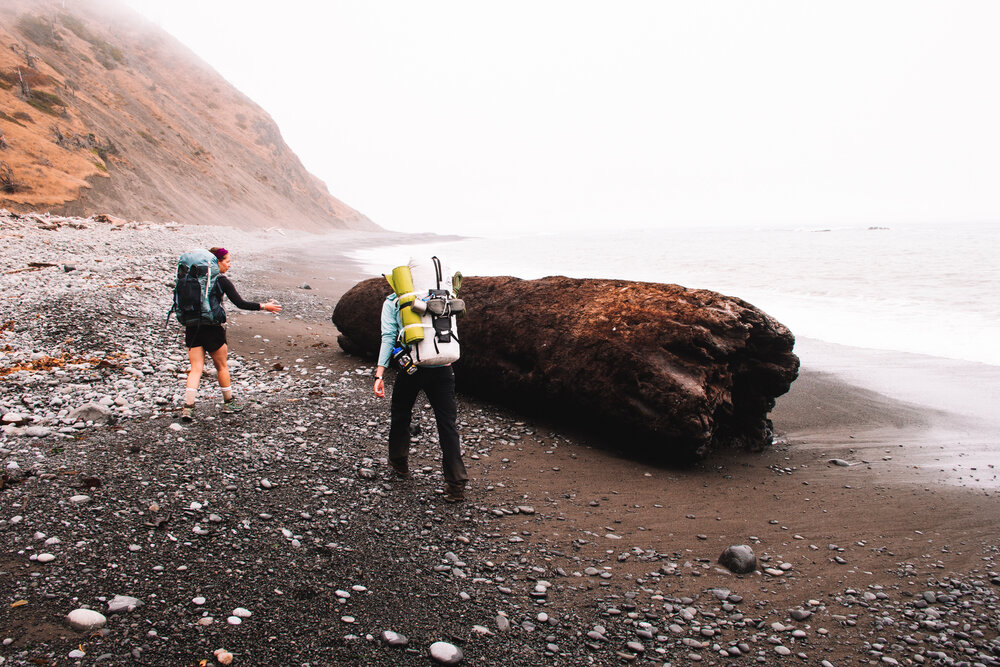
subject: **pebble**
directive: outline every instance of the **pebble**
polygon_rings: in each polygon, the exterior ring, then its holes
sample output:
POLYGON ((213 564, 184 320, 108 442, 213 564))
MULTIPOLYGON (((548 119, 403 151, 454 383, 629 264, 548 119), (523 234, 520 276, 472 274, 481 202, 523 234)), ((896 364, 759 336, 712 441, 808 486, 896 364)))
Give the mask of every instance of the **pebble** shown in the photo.
POLYGON ((137 598, 129 596, 117 595, 108 603, 108 613, 113 614, 125 611, 131 612, 137 608, 142 603, 137 598))
MULTIPOLYGON (((426 640, 389 649, 406 636, 366 625, 381 603, 350 578, 363 576, 349 567, 325 572, 311 560, 349 564, 368 547, 354 540, 358 534, 403 550, 405 565, 378 580, 378 586, 400 591, 418 571, 440 584, 421 591, 420 609, 440 603, 459 621, 451 631, 475 648, 477 664, 601 664, 779 663, 778 646, 814 665, 826 650, 841 646, 861 663, 992 664, 1000 646, 988 619, 996 618, 999 575, 990 552, 974 574, 955 574, 939 540, 919 550, 928 558, 902 564, 873 541, 863 546, 864 558, 838 546, 826 558, 864 562, 883 557, 872 580, 892 584, 836 590, 815 589, 782 559, 806 566, 797 547, 778 543, 811 536, 790 530, 782 540, 744 538, 769 553, 760 561, 785 577, 738 582, 704 557, 706 518, 693 515, 663 554, 660 540, 635 532, 626 513, 574 534, 565 553, 557 553, 549 532, 566 503, 615 511, 623 495, 529 497, 492 480, 469 505, 445 514, 427 500, 440 472, 425 449, 433 438, 414 443, 414 479, 400 485, 368 481, 358 469, 375 470, 387 426, 361 403, 371 393, 369 368, 297 378, 303 391, 256 353, 256 341, 233 351, 234 382, 245 383, 240 392, 278 395, 292 406, 287 427, 230 420, 225 450, 207 445, 216 418, 211 399, 198 404, 199 423, 173 431, 163 427, 177 419, 186 362, 176 326, 163 330, 164 296, 177 241, 154 225, 126 242, 109 233, 89 242, 90 230, 72 241, 75 271, 45 270, 28 272, 18 284, 28 299, 3 291, 4 321, 38 314, 21 305, 70 293, 86 313, 109 314, 105 320, 86 320, 98 334, 119 319, 115 309, 125 292, 105 288, 141 274, 129 320, 159 325, 116 327, 114 345, 101 343, 90 331, 71 344, 75 314, 63 308, 44 309, 53 327, 69 330, 57 341, 28 326, 1 331, 4 359, 38 360, 53 352, 108 359, 115 367, 98 373, 90 364, 69 364, 53 371, 9 374, 0 385, 0 467, 15 483, 0 491, 0 534, 23 561, 44 542, 60 566, 47 568, 9 565, 1 575, 16 584, 6 605, 42 614, 56 605, 106 605, 109 617, 119 596, 95 594, 90 581, 142 593, 142 612, 115 617, 106 637, 43 645, 37 653, 57 662, 84 641, 89 662, 113 664, 131 656, 137 664, 178 664, 177 654, 201 652, 195 662, 239 632, 240 663, 257 664, 255 631, 279 636, 270 646, 284 648, 288 664, 326 664, 346 655, 296 654, 316 647, 303 634, 285 644, 262 607, 242 632, 201 614, 227 604, 225 596, 248 590, 207 584, 213 571, 268 584, 254 591, 262 600, 276 595, 290 618, 311 605, 309 595, 351 591, 336 607, 358 615, 347 636, 319 639, 323 646, 372 642, 360 651, 385 664, 419 658, 426 640), (113 450, 115 428, 141 434, 144 442, 121 472, 141 470, 137 460, 160 476, 131 475, 122 485, 103 460, 113 450), (274 574, 253 580, 259 546, 275 550, 274 574), (114 422, 101 418, 72 421, 74 408, 101 405, 114 422), (208 540, 191 531, 211 500, 212 513, 200 523, 213 529, 208 540), (81 486, 78 480, 95 474, 104 480, 104 488, 81 486), (717 586, 723 581, 742 591, 746 604, 717 586), (49 499, 50 522, 31 504, 49 499), (816 597, 795 610, 775 600, 803 600, 816 597), (119 555, 132 541, 139 551, 126 560, 119 555), (31 425, 48 429, 46 436, 28 437, 31 425), (279 526, 288 527, 289 538, 273 540, 279 526), (45 534, 61 536, 62 546, 50 546, 45 534), (818 615, 831 630, 810 626, 818 615), (191 594, 212 594, 212 606, 191 594), (70 498, 70 488, 95 490, 70 498), (611 577, 614 560, 627 563, 611 577), (513 646, 524 653, 499 655, 513 646), (584 599, 589 608, 565 604, 584 599), (387 521, 384 503, 394 505, 387 521)), ((462 445, 488 468, 501 447, 529 450, 530 426, 516 425, 483 406, 462 413, 462 445)), ((11 290, 8 271, 36 258, 38 242, 0 256, 0 290, 11 290)), ((3 658, 13 665, 29 660, 13 638, 4 638, 3 658)), ((381 617, 406 630, 405 613, 381 617)), ((206 377, 202 389, 211 395, 214 378, 206 377)), ((216 241, 218 231, 201 231, 206 241, 216 241)), ((228 623, 242 622, 235 609, 228 623)))
POLYGON ((96 611, 89 609, 79 608, 72 611, 67 615, 66 619, 69 625, 74 629, 83 632, 98 630, 104 627, 107 621, 106 617, 102 614, 96 611))
POLYGON ((381 639, 388 645, 394 647, 406 647, 410 642, 406 636, 396 632, 388 630, 381 632, 381 639))
POLYGON ((463 652, 458 647, 446 642, 440 641, 431 644, 428 650, 431 658, 439 663, 447 665, 454 665, 460 663, 464 657, 463 652))

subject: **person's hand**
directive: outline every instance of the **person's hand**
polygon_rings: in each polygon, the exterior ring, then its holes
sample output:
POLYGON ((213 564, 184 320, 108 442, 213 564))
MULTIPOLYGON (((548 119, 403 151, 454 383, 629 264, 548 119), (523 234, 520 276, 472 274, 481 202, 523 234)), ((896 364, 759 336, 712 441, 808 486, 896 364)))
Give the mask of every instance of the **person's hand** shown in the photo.
POLYGON ((385 390, 384 381, 382 377, 376 377, 374 384, 374 393, 376 397, 381 398, 385 397, 385 390))
POLYGON ((283 309, 280 305, 272 299, 265 303, 261 304, 261 309, 273 313, 278 313, 283 309))

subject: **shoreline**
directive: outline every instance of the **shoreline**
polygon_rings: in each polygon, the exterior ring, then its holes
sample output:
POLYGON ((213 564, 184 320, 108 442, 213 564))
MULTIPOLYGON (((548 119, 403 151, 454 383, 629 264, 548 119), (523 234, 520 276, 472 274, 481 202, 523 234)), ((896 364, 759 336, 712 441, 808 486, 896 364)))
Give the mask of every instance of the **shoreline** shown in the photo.
MULTIPOLYGON (((779 398, 771 415, 777 435, 798 446, 873 451, 893 440, 909 443, 895 452, 881 452, 879 456, 893 456, 901 463, 940 474, 956 485, 972 484, 994 489, 1000 488, 1000 480, 992 466, 1000 441, 1000 418, 994 415, 994 407, 1000 400, 1000 366, 894 351, 858 348, 806 338, 797 340, 795 350, 804 365, 789 393, 779 398)), ((383 236, 361 235, 345 244, 332 237, 329 242, 311 243, 304 254, 279 260, 281 271, 272 272, 269 279, 287 288, 298 287, 304 282, 317 289, 332 309, 340 295, 361 280, 372 277, 346 254, 355 249, 384 246, 383 236)), ((330 323, 330 335, 318 334, 338 351, 335 328, 330 323)), ((408 256, 406 241, 399 243, 401 262, 408 256)), ((426 244, 426 239, 418 235, 411 243, 426 244)), ((902 473, 895 482, 904 483, 908 476, 902 473)), ((918 484, 926 475, 912 481, 918 484)))
MULTIPOLYGON (((334 664, 425 665, 432 641, 460 645, 471 665, 774 664, 963 660, 996 664, 1000 610, 1000 493, 966 479, 955 484, 911 458, 916 449, 942 446, 927 436, 946 417, 807 369, 772 413, 783 438, 762 453, 722 451, 688 468, 659 467, 623 457, 585 432, 459 397, 459 425, 471 480, 467 503, 454 507, 441 501, 440 459, 430 410, 415 410, 422 429, 411 450, 411 479, 395 479, 385 460, 388 402, 373 398, 369 364, 340 352, 329 314, 355 269, 325 256, 313 259, 271 240, 217 230, 117 230, 97 226, 77 233, 89 239, 71 273, 53 267, 0 275, 0 286, 21 295, 13 304, 24 317, 1 334, 17 355, 58 346, 79 358, 111 349, 99 335, 127 315, 114 340, 140 378, 119 365, 76 364, 7 376, 2 402, 41 414, 70 408, 90 392, 113 400, 114 424, 52 422, 53 433, 38 437, 5 432, 0 438, 0 459, 11 476, 0 492, 0 586, 9 592, 0 623, 0 656, 13 665, 60 660, 84 644, 83 665, 107 655, 112 663, 195 664, 223 646, 242 664, 334 664), (173 250, 155 247, 179 232, 177 241, 236 238, 233 280, 245 299, 277 298, 286 308, 279 317, 234 311, 228 328, 235 385, 252 404, 240 415, 217 415, 212 376, 204 377, 196 422, 184 427, 175 418, 184 375, 178 331, 163 331, 163 278, 150 269, 129 308, 111 308, 147 256, 116 257, 114 248, 133 247, 166 257, 173 250), (105 633, 80 633, 65 627, 64 615, 81 604, 105 612, 114 595, 135 596, 140 606, 108 617, 105 633), (723 548, 750 544, 761 566, 751 575, 734 575, 716 564, 723 548), (253 612, 239 626, 225 623, 237 606, 253 612), (407 635, 408 647, 389 646, 384 630, 407 635), (52 336, 72 332, 71 343, 52 336)), ((9 257, 38 258, 36 232, 25 228, 22 239, 8 239, 9 257)), ((947 462, 967 476, 963 456, 947 462)))

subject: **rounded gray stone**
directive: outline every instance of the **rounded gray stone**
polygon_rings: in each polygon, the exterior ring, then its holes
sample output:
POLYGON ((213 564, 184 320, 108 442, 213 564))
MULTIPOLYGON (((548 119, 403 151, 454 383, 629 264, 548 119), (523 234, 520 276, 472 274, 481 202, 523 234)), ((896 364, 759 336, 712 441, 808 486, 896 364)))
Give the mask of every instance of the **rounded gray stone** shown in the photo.
POLYGON ((102 614, 93 610, 83 608, 74 610, 67 615, 66 619, 68 623, 73 629, 84 632, 103 628, 107 621, 106 617, 102 614))
POLYGON ((731 571, 738 574, 747 574, 755 571, 757 567, 757 559, 751 547, 747 545, 734 545, 726 548, 720 556, 718 562, 731 571))
POLYGON ((454 665, 459 663, 463 660, 464 656, 460 648, 449 643, 439 641, 430 645, 429 650, 430 657, 438 663, 448 665, 454 665))

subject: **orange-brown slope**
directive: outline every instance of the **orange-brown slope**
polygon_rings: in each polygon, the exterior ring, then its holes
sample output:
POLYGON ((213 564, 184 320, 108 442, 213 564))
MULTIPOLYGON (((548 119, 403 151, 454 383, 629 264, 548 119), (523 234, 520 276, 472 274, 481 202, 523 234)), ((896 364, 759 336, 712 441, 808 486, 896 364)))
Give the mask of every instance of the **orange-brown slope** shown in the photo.
POLYGON ((0 8, 0 189, 0 206, 19 211, 40 210, 79 215, 106 212, 137 219, 170 219, 197 224, 230 224, 241 227, 282 226, 321 231, 339 228, 376 229, 365 216, 331 196, 322 182, 308 172, 285 143, 269 115, 166 33, 125 8, 95 0, 6 0, 0 8))

